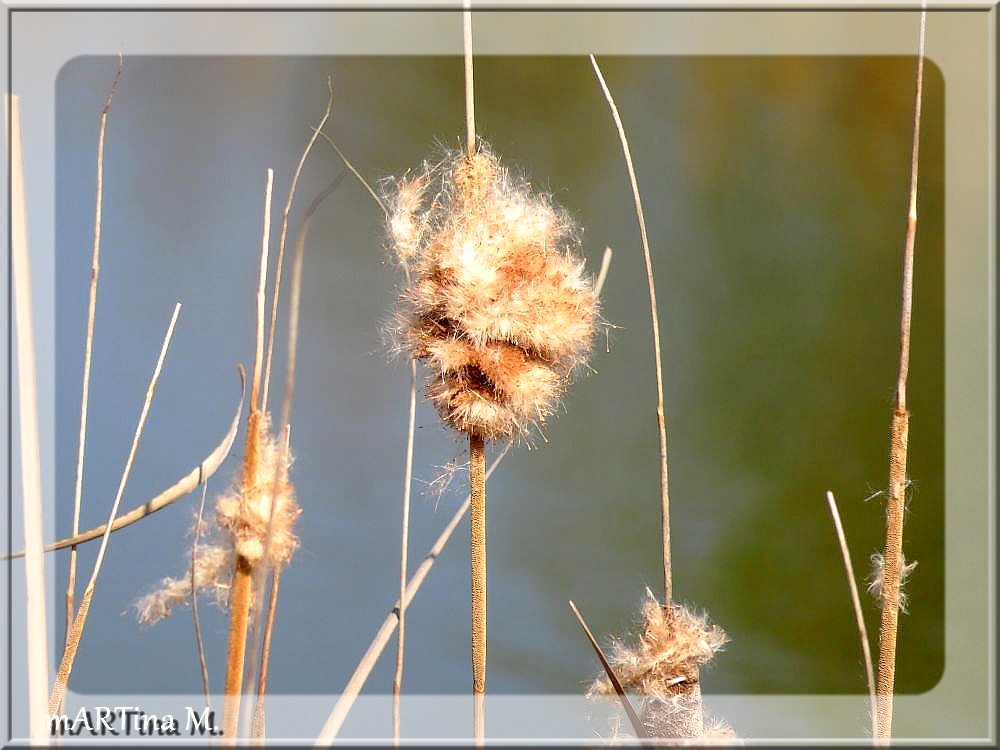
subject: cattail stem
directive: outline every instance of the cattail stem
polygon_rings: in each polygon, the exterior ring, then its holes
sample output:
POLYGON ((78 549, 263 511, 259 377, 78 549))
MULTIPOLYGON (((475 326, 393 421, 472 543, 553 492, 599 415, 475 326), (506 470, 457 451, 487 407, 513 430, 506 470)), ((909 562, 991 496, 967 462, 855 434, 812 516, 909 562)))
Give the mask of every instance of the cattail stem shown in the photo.
POLYGON ((887 512, 883 578, 877 686, 878 729, 877 740, 886 744, 891 736, 896 648, 901 572, 903 565, 902 543, 905 500, 908 435, 908 413, 906 403, 906 390, 909 360, 913 283, 914 250, 917 219, 917 195, 920 127, 926 18, 926 8, 920 17, 909 194, 907 224, 904 246, 899 361, 894 410, 891 423, 887 512))
MULTIPOLYGON (((223 735, 225 744, 235 744, 237 733, 244 671, 249 618, 253 587, 253 565, 242 555, 237 555, 230 595, 230 628, 227 652, 227 663, 224 690, 223 735)), ((250 409, 247 422, 245 455, 242 473, 243 490, 254 487, 258 482, 261 421, 260 388, 264 351, 264 317, 271 202, 274 171, 268 168, 266 178, 262 241, 256 301, 255 354, 251 385, 250 409)))
POLYGON ((473 689, 475 700, 475 713, 474 728, 477 742, 484 738, 484 722, 482 696, 485 692, 487 658, 486 561, 486 496, 484 439, 474 433, 470 433, 470 496, 471 558, 471 634, 473 689))
POLYGON ((231 614, 227 661, 226 678, 224 687, 225 699, 223 722, 223 736, 226 744, 235 744, 240 707, 241 690, 244 670, 246 641, 248 629, 250 602, 252 587, 252 566, 246 558, 240 555, 237 559, 230 596, 230 606, 231 614))

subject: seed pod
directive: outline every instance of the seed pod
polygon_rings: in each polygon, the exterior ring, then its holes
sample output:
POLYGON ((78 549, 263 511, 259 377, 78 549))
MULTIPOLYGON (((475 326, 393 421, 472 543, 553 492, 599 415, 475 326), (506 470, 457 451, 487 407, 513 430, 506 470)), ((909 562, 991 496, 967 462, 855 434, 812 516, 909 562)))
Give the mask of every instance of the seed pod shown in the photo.
POLYGON ((390 185, 388 230, 392 252, 407 271, 408 281, 401 294, 395 332, 398 347, 424 362, 430 370, 426 392, 444 421, 457 430, 490 440, 524 435, 550 417, 576 369, 586 362, 598 318, 598 299, 578 251, 580 230, 567 212, 508 172, 482 142, 473 157, 458 151, 390 185))

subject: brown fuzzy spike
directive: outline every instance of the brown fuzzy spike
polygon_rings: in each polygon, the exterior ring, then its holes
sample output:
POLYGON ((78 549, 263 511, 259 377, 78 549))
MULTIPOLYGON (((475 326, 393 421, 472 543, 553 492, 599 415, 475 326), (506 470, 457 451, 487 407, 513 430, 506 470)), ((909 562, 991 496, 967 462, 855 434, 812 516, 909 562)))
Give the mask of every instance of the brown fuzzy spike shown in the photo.
POLYGON ((402 293, 396 331, 398 347, 426 363, 431 371, 427 392, 444 420, 458 430, 491 439, 525 435, 552 414, 573 373, 587 359, 598 318, 598 299, 578 253, 578 229, 565 211, 532 190, 525 181, 513 178, 483 143, 475 154, 453 153, 436 165, 426 165, 420 174, 406 176, 391 186, 387 232, 396 258, 407 269, 409 280, 402 293))

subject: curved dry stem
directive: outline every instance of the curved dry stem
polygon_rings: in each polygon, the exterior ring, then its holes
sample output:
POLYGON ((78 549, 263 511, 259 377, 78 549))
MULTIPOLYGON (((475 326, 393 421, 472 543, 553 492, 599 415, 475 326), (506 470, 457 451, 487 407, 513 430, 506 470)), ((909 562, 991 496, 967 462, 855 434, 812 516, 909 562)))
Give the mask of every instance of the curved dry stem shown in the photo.
POLYGON ((600 85, 608 102, 620 139, 630 181, 639 225, 645 263, 650 304, 657 389, 657 399, 656 412, 658 428, 661 488, 662 542, 663 550, 664 606, 669 607, 672 601, 672 580, 667 450, 667 440, 664 410, 664 395, 660 334, 653 269, 647 233, 635 171, 628 143, 618 110, 595 57, 590 54, 590 60, 600 85))
POLYGON ((313 127, 314 132, 318 133, 336 153, 347 168, 357 179, 377 204, 384 214, 388 214, 387 208, 382 200, 370 184, 360 173, 354 166, 337 144, 329 135, 313 127))
MULTIPOLYGON (((228 456, 237 434, 245 396, 246 374, 241 364, 239 368, 241 383, 241 396, 229 430, 217 446, 202 462, 174 484, 156 496, 123 515, 116 517, 111 527, 111 533, 116 532, 172 504, 192 491, 201 483, 214 475, 223 462, 228 456)), ((103 537, 108 524, 103 524, 85 532, 53 542, 44 547, 46 553, 85 543, 103 537)), ((24 551, 19 551, 3 559, 14 559, 24 555, 24 551)))
POLYGON ((860 639, 870 703, 870 707, 873 735, 877 732, 877 713, 875 685, 869 641, 856 580, 850 554, 838 509, 833 493, 828 491, 826 495, 828 503, 833 520, 844 564, 850 592, 853 609, 860 639))
POLYGON ((62 703, 88 614, 91 601, 109 542, 111 531, 124 491, 145 425, 152 399, 180 310, 181 305, 178 301, 173 311, 154 371, 150 380, 118 489, 101 542, 90 579, 82 595, 80 607, 71 626, 52 692, 49 698, 49 715, 56 714, 62 703))
POLYGON ((891 425, 886 533, 882 587, 882 608, 880 628, 877 688, 878 717, 876 737, 887 743, 891 733, 901 571, 903 556, 902 548, 906 479, 909 416, 906 403, 906 390, 909 360, 913 283, 914 251, 917 220, 917 195, 920 127, 926 22, 926 8, 920 16, 911 160, 907 226, 904 244, 899 361, 894 410, 891 425))
MULTIPOLYGON (((297 184, 306 160, 318 136, 314 132, 302 154, 292 179, 287 200, 283 211, 279 239, 279 246, 276 264, 266 362, 261 407, 266 411, 273 350, 285 247, 289 216, 296 192, 297 184)), ((332 80, 328 75, 327 79, 328 97, 326 108, 317 130, 322 130, 330 116, 333 100, 332 80)))
MULTIPOLYGON (((85 345, 83 377, 74 500, 72 531, 73 536, 78 535, 82 498, 82 488, 90 382, 97 290, 100 268, 100 254, 103 199, 104 151, 107 117, 123 70, 123 56, 119 54, 118 67, 100 117, 97 151, 96 180, 96 195, 91 272, 85 345)), ((65 596, 66 610, 66 632, 67 636, 73 620, 77 565, 77 550, 75 545, 71 547, 67 588, 65 596)))

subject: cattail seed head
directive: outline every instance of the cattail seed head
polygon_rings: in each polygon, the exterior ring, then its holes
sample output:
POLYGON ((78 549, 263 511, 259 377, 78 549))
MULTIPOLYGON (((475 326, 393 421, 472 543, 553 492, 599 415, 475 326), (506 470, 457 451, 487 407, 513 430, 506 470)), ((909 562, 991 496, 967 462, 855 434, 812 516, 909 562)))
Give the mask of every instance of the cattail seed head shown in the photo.
POLYGON ((271 432, 269 413, 262 412, 249 422, 248 429, 258 430, 257 440, 247 442, 256 446, 257 460, 251 463, 256 469, 253 476, 243 475, 239 483, 217 499, 216 514, 219 525, 230 532, 236 553, 255 566, 263 561, 270 531, 269 559, 266 564, 281 566, 288 563, 299 543, 294 531, 294 525, 301 511, 288 475, 292 459, 290 449, 279 444, 271 432))
MULTIPOLYGON (((609 662, 625 691, 642 697, 639 715, 651 736, 694 739, 731 740, 736 738, 724 723, 714 722, 705 723, 699 685, 699 670, 719 652, 728 640, 724 630, 708 621, 707 615, 696 613, 676 603, 664 608, 647 588, 641 614, 642 628, 633 644, 615 639, 609 662), (692 738, 691 727, 697 736, 692 738)), ((615 696, 615 691, 606 675, 602 675, 589 687, 588 696, 615 696)))
POLYGON ((398 347, 425 362, 431 371, 426 393, 445 421, 456 429, 488 439, 522 436, 552 414, 574 371, 587 360, 598 317, 599 303, 579 252, 579 229, 568 213, 509 173, 483 142, 472 157, 458 151, 389 185, 388 238, 396 260, 406 269, 408 281, 401 295, 395 330, 398 347))

